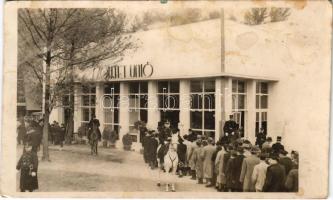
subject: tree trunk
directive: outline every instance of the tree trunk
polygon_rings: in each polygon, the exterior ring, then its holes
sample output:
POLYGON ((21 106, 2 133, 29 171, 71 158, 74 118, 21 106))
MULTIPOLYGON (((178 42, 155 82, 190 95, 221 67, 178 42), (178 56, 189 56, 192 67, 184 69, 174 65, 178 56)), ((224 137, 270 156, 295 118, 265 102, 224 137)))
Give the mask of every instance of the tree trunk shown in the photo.
POLYGON ((51 52, 49 48, 47 50, 46 57, 46 61, 45 80, 45 94, 44 98, 45 98, 44 114, 43 133, 43 153, 42 160, 45 161, 50 161, 48 148, 48 144, 49 126, 50 106, 50 77, 51 57, 51 52))
POLYGON ((74 79, 73 74, 74 76, 73 70, 74 72, 74 66, 72 65, 73 57, 74 57, 75 43, 74 41, 71 41, 71 48, 69 56, 70 57, 68 65, 69 65, 70 73, 70 81, 69 92, 70 96, 69 101, 70 112, 69 117, 67 124, 66 137, 66 144, 70 144, 72 139, 72 136, 74 132, 74 79))
POLYGON ((70 97, 69 106, 70 112, 69 117, 66 128, 66 134, 65 143, 67 144, 71 144, 72 138, 74 131, 74 92, 72 84, 70 87, 70 97))

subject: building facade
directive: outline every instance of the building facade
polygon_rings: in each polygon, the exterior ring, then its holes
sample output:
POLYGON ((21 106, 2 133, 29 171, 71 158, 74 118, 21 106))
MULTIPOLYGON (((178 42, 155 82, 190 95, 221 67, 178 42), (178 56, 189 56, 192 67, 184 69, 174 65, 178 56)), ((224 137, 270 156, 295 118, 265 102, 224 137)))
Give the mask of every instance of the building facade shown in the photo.
MULTIPOLYGON (((243 136, 254 143, 256 132, 263 127, 269 137, 282 136, 285 147, 298 149, 302 144, 292 142, 297 140, 299 133, 307 131, 302 125, 314 120, 320 124, 323 120, 319 118, 304 119, 305 111, 313 106, 315 101, 322 105, 316 109, 326 113, 325 106, 329 104, 329 96, 325 97, 321 94, 315 95, 307 95, 319 93, 311 85, 320 84, 329 89, 329 81, 317 83, 318 77, 326 77, 330 75, 319 71, 310 63, 305 63, 308 67, 300 71, 299 68, 305 65, 294 52, 301 52, 302 46, 298 41, 302 37, 311 34, 305 31, 303 26, 289 21, 254 26, 250 26, 226 19, 222 15, 221 19, 209 20, 183 25, 137 32, 132 35, 138 41, 138 50, 131 52, 127 52, 121 62, 116 64, 106 60, 98 67, 77 72, 77 77, 75 87, 75 102, 74 131, 78 130, 81 125, 89 122, 91 114, 95 114, 101 123, 101 131, 106 127, 110 127, 118 133, 120 138, 127 133, 133 134, 139 142, 139 135, 134 126, 136 121, 143 121, 147 123, 148 128, 156 130, 160 120, 169 119, 173 127, 178 127, 184 136, 190 128, 196 132, 208 135, 218 140, 223 134, 223 124, 232 115, 240 126, 243 136)), ((52 113, 53 118, 60 122, 64 120, 64 109, 60 108, 52 113)), ((324 45, 326 41, 318 37, 316 43, 324 45)), ((325 127, 319 127, 315 132, 323 132, 327 131, 325 127)), ((317 112, 308 112, 313 114, 317 112)))

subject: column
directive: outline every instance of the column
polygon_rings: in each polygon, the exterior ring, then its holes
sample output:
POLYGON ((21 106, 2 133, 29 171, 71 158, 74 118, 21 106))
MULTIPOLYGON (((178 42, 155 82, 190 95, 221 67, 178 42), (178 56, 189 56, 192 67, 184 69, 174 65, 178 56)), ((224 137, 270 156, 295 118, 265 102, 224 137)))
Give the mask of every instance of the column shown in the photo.
POLYGON ((148 81, 148 113, 147 128, 150 129, 156 130, 158 125, 158 123, 160 120, 160 113, 158 109, 158 102, 157 91, 158 93, 157 82, 155 81, 148 81))
POLYGON ((180 84, 179 91, 180 95, 179 102, 180 113, 179 114, 179 122, 178 127, 180 130, 180 135, 182 135, 182 136, 188 133, 188 129, 190 128, 190 107, 191 103, 190 94, 190 81, 188 80, 180 80, 180 84))
POLYGON ((256 113, 256 106, 255 108, 256 102, 256 81, 254 80, 251 80, 247 81, 247 99, 246 103, 247 113, 247 118, 245 130, 245 138, 246 138, 254 144, 255 142, 255 133, 256 113))
POLYGON ((129 99, 128 94, 129 96, 129 90, 128 83, 126 82, 120 82, 120 90, 119 109, 119 122, 120 126, 119 137, 119 141, 121 141, 123 136, 124 135, 129 132, 129 99))
POLYGON ((74 87, 74 132, 77 132, 79 127, 81 126, 81 95, 81 85, 77 84, 75 84, 74 87))
POLYGON ((96 118, 99 119, 100 123, 100 130, 103 131, 104 129, 104 111, 103 106, 104 88, 104 84, 102 83, 97 83, 96 86, 96 118))
POLYGON ((222 78, 216 78, 215 83, 215 141, 218 141, 221 136, 222 138, 222 109, 223 111, 222 99, 223 95, 222 94, 222 78))
POLYGON ((228 120, 229 120, 229 115, 232 114, 232 79, 228 77, 225 77, 221 79, 221 83, 222 101, 222 105, 221 128, 222 132, 221 137, 224 135, 223 130, 224 123, 228 120))

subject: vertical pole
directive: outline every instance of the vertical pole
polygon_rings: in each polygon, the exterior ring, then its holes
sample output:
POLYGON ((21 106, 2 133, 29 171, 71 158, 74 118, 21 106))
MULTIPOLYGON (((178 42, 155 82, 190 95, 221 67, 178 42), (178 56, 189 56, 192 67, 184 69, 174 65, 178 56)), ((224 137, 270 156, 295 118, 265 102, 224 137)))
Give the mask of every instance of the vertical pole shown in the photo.
POLYGON ((180 133, 182 136, 186 134, 187 134, 188 130, 190 127, 190 85, 190 81, 186 80, 180 80, 180 91, 179 106, 180 110, 179 117, 179 122, 181 126, 179 126, 180 132, 180 133))

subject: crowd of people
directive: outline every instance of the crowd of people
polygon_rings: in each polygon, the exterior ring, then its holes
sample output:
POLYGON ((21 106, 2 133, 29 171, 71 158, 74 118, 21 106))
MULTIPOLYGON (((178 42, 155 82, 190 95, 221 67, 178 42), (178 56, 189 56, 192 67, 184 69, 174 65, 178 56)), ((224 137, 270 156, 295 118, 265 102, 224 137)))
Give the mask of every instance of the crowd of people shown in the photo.
POLYGON ((237 134, 237 125, 233 122, 232 118, 224 124, 224 136, 215 143, 212 137, 197 134, 190 129, 188 133, 181 137, 178 129, 174 129, 170 127, 170 122, 166 121, 163 126, 159 126, 157 131, 147 130, 143 139, 143 154, 144 160, 152 170, 157 169, 165 172, 164 163, 165 155, 169 148, 176 149, 178 156, 178 162, 176 174, 180 178, 188 176, 199 184, 205 184, 206 187, 213 187, 220 192, 298 192, 298 151, 287 152, 282 143, 282 138, 278 136, 274 145, 271 137, 267 137, 262 129, 257 134, 257 139, 254 144, 237 134))

